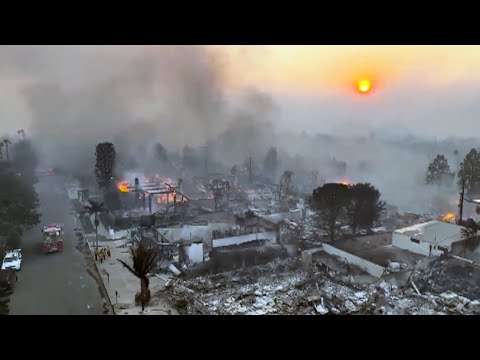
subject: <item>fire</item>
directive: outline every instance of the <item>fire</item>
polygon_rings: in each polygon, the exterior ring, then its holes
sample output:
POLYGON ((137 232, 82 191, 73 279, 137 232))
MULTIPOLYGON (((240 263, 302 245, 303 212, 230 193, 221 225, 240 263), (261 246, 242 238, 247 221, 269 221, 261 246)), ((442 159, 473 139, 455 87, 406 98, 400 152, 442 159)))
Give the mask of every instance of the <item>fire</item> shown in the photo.
POLYGON ((453 213, 448 213, 442 216, 442 221, 449 222, 454 222, 456 219, 456 215, 453 213))
POLYGON ((128 185, 129 185, 128 182, 121 182, 117 184, 117 188, 118 188, 120 192, 128 192, 130 191, 128 185))
MULTIPOLYGON (((174 203, 175 196, 176 192, 172 192, 174 193, 166 194, 162 194, 158 196, 156 201, 158 205, 159 204, 174 203)), ((177 202, 181 202, 181 198, 177 197, 177 202)))
POLYGON ((350 186, 350 182, 348 180, 344 179, 342 179, 341 181, 340 179, 340 184, 348 186, 349 184, 350 186))

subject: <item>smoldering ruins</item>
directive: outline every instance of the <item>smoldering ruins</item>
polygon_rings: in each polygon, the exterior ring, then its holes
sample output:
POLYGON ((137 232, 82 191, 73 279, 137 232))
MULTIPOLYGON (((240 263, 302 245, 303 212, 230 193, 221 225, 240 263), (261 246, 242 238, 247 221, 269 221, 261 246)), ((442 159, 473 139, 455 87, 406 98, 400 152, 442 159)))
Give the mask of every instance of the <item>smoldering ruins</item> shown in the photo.
MULTIPOLYGON (((441 184, 425 184, 425 173, 430 162, 440 153, 445 155, 456 177, 469 150, 476 147, 476 140, 460 139, 432 140, 421 136, 395 137, 373 131, 368 135, 354 136, 310 133, 280 129, 275 120, 283 114, 276 97, 252 87, 233 92, 227 87, 229 59, 217 49, 198 47, 138 47, 134 49, 127 47, 91 48, 11 47, 2 51, 0 70, 20 74, 23 80, 17 94, 29 114, 29 131, 42 157, 43 166, 66 178, 67 186, 87 237, 96 233, 92 220, 83 210, 87 200, 103 201, 110 212, 99 215, 98 234, 102 243, 117 248, 134 247, 142 243, 157 254, 158 260, 150 278, 163 278, 164 285, 153 297, 161 297, 183 314, 474 314, 480 313, 477 235, 465 236, 465 219, 478 221, 474 193, 462 201, 457 179, 441 184), (342 184, 349 189, 366 182, 379 191, 382 209, 367 226, 352 229, 347 212, 342 210, 330 226, 319 219, 322 209, 313 203, 314 190, 333 184, 342 184), (101 142, 115 145, 114 169, 109 189, 99 188, 95 176, 95 148, 101 142)), ((119 311, 129 306, 122 303, 119 311)))

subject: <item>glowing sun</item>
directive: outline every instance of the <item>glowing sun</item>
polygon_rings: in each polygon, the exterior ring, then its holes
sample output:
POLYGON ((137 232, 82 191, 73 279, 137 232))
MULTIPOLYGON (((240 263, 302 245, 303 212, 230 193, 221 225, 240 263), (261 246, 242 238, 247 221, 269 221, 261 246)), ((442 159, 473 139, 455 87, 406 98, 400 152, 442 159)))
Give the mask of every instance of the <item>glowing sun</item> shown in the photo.
POLYGON ((368 93, 371 89, 371 84, 369 80, 360 80, 357 85, 359 93, 368 93))

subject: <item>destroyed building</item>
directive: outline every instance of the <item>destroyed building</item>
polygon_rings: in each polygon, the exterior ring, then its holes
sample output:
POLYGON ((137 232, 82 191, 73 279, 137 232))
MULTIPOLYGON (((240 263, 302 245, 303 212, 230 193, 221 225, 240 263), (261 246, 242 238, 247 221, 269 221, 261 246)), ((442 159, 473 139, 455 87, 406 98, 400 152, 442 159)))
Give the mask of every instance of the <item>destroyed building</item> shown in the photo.
POLYGON ((452 251, 452 248, 457 244, 465 241, 462 231, 463 227, 461 226, 446 222, 434 220, 429 222, 418 224, 405 228, 395 230, 393 234, 392 244, 397 247, 419 254, 426 256, 438 256, 452 251))

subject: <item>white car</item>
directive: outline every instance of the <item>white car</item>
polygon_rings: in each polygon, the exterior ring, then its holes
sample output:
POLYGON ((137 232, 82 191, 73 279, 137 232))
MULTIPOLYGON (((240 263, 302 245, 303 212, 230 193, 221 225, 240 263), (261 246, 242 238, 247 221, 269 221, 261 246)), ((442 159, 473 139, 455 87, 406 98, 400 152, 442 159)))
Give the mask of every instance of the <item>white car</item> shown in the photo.
POLYGON ((22 257, 21 251, 20 249, 16 249, 16 250, 7 251, 7 252, 4 258, 2 266, 2 270, 11 269, 13 269, 19 271, 21 267, 22 257))

